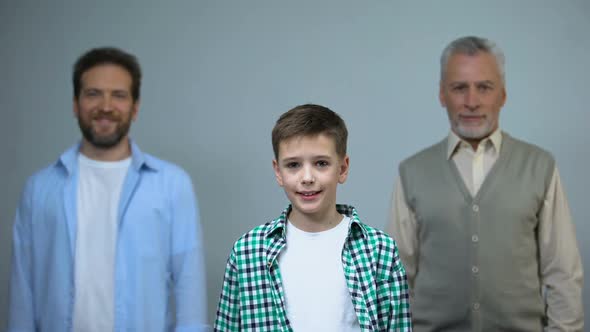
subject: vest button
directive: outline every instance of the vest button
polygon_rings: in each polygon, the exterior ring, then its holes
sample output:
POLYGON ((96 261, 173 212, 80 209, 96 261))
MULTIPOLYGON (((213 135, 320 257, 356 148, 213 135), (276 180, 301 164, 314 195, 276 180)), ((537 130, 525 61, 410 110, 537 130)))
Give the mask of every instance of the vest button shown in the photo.
POLYGON ((473 310, 477 311, 478 309, 479 311, 480 306, 481 305, 477 302, 473 304, 473 310))
POLYGON ((475 274, 476 274, 480 271, 479 270, 477 266, 473 266, 472 268, 472 272, 475 274))
POLYGON ((474 212, 478 212, 479 210, 479 206, 477 205, 473 205, 472 209, 473 209, 474 212))
POLYGON ((478 242, 478 240, 479 240, 477 235, 472 235, 472 242, 478 242))

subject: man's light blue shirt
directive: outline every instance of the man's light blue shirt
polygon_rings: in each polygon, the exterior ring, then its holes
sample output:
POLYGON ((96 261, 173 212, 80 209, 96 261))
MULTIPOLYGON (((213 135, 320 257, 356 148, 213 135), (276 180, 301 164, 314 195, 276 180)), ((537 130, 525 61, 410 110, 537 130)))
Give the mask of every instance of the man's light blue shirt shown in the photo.
MULTIPOLYGON (((123 184, 118 213, 118 230, 115 259, 114 331, 207 331, 205 274, 201 230, 197 205, 190 178, 180 167, 141 152, 135 144, 131 143, 132 161, 123 184), (171 307, 170 296, 174 298, 175 311, 171 307)), ((53 164, 30 177, 27 182, 16 214, 13 233, 13 247, 10 301, 9 331, 71 331, 75 293, 74 276, 77 206, 78 161, 79 145, 75 145, 67 151, 53 164)))

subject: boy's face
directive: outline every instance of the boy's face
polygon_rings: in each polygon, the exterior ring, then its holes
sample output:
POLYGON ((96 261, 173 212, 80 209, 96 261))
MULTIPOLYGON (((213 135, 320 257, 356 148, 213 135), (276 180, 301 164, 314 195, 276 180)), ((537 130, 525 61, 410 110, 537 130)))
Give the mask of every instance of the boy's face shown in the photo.
POLYGON ((323 134, 312 136, 304 136, 294 137, 281 142, 279 146, 278 160, 273 160, 273 166, 278 184, 283 187, 289 200, 292 204, 292 210, 289 217, 292 221, 315 222, 329 221, 336 211, 335 207, 337 187, 338 183, 344 183, 348 175, 349 163, 348 156, 340 157, 336 152, 334 139, 323 134))

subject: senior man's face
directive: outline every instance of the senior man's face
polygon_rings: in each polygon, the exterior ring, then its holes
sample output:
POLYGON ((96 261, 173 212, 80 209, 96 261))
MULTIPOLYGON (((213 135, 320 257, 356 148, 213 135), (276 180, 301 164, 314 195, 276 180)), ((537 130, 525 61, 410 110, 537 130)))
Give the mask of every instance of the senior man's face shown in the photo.
POLYGON ((506 100, 506 93, 499 69, 494 57, 488 53, 480 52, 475 55, 455 54, 449 58, 440 88, 439 98, 442 106, 446 108, 453 132, 471 144, 475 148, 481 140, 487 137, 498 128, 499 113, 506 100))

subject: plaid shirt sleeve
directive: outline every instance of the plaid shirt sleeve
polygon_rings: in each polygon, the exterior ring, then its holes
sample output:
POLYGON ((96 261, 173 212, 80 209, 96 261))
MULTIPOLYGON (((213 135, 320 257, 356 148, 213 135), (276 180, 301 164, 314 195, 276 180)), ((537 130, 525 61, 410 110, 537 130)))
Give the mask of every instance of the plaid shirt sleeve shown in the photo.
POLYGON ((238 276, 237 273, 235 248, 231 253, 227 262, 219 304, 217 310, 216 319, 214 327, 214 331, 239 331, 240 327, 239 294, 238 276))
POLYGON ((391 307, 389 314, 389 318, 390 326, 389 331, 412 331, 411 314, 409 300, 409 290, 405 270, 399 257, 398 250, 394 243, 393 250, 393 293, 391 307))
POLYGON ((341 213, 352 216, 352 220, 348 250, 344 250, 344 263, 348 267, 347 278, 352 286, 351 295, 356 307, 360 325, 363 331, 395 332, 402 331, 412 331, 412 325, 409 298, 409 290, 405 270, 400 259, 395 241, 382 231, 362 223, 355 209, 349 206, 337 205, 337 209, 341 213))

